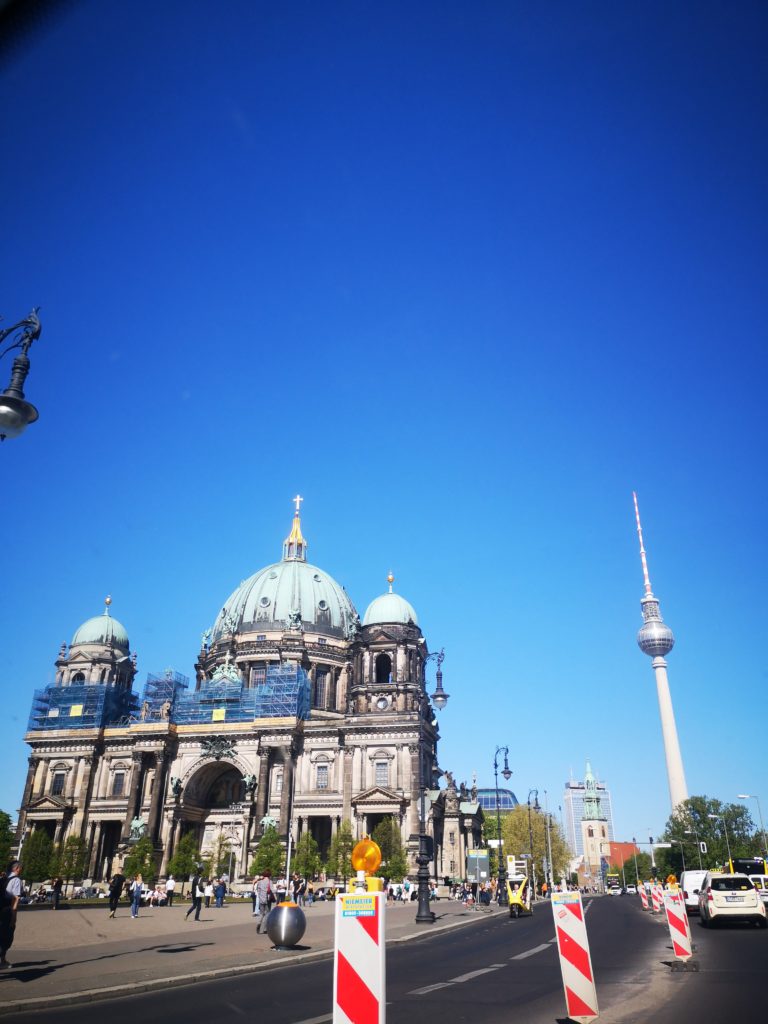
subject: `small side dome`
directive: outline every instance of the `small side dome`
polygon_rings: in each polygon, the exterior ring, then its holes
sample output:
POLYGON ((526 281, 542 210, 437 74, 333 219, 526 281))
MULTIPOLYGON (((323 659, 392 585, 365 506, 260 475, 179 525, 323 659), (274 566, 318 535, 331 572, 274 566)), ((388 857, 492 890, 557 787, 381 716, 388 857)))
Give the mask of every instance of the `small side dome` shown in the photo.
POLYGON ((71 647, 86 644, 106 644, 113 642, 116 647, 123 649, 127 652, 129 648, 129 639, 125 627, 117 620, 110 616, 109 609, 112 598, 108 597, 105 602, 105 610, 103 614, 90 618, 77 629, 71 641, 71 647))
POLYGON ((394 623, 419 625, 418 618, 413 606, 401 596, 393 592, 392 587, 394 577, 391 572, 387 578, 390 587, 389 592, 379 596, 370 603, 364 615, 363 626, 375 624, 394 623))

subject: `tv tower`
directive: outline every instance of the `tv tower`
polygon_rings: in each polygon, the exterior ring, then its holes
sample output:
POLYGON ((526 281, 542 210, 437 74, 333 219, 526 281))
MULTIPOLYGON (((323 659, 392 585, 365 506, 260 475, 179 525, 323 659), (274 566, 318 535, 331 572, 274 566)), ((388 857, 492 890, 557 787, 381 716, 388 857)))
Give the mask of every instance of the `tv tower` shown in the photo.
POLYGON ((650 582, 636 492, 633 496, 639 541, 645 592, 641 602, 644 623, 637 635, 637 642, 642 652, 651 657, 656 680, 670 794, 673 812, 679 804, 687 799, 688 795, 667 673, 667 664, 664 657, 674 647, 674 637, 671 629, 664 623, 660 612, 658 599, 653 594, 650 582))

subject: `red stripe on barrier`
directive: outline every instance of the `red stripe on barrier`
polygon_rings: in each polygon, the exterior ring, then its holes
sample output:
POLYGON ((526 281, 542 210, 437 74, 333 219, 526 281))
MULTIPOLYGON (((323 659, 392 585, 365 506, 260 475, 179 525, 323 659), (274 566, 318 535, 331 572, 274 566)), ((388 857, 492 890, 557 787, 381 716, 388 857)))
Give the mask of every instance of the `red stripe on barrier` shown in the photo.
POLYGON ((562 956, 588 980, 593 981, 590 969, 588 952, 576 942, 567 935, 558 925, 557 932, 559 949, 562 956))
POLYGON ((675 955, 683 959, 687 958, 691 955, 687 948, 681 947, 673 938, 673 948, 675 955))
POLYGON ((581 903, 570 903, 565 905, 578 920, 583 921, 583 919, 581 903))
POLYGON ((339 950, 337 964, 337 1004, 353 1024, 378 1024, 379 1006, 378 1001, 339 950))
POLYGON ((594 1008, 588 1005, 576 994, 565 985, 568 1016, 581 1016, 598 1017, 594 1008))
POLYGON ((668 920, 671 926, 675 928, 680 934, 687 938, 687 929, 685 923, 675 915, 669 912, 668 916, 668 920))
POLYGON ((378 902, 376 902, 376 912, 374 916, 360 917, 356 918, 357 921, 378 946, 378 932, 379 928, 378 913, 378 902))

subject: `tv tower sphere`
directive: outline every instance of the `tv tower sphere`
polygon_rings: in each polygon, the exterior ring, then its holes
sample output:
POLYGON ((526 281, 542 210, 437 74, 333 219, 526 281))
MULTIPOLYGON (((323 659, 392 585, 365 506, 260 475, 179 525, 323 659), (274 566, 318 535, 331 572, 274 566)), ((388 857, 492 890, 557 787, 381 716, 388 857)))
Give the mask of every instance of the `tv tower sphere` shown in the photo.
POLYGON ((670 627, 663 622, 659 609, 659 602, 654 598, 645 597, 641 601, 643 615, 645 622, 638 632, 637 641, 640 648, 645 654, 651 657, 664 656, 671 651, 674 646, 674 636, 670 627))

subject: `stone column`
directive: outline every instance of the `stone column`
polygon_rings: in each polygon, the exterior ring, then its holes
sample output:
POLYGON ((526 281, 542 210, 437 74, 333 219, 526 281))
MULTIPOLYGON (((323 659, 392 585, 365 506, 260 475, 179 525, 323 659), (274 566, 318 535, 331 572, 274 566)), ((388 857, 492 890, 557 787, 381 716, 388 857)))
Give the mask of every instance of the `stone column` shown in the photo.
POLYGON ((160 817, 164 801, 166 756, 165 751, 158 751, 156 755, 156 765, 149 814, 148 833, 156 845, 159 838, 160 817))
POLYGON ((34 755, 28 756, 28 770, 23 793, 21 807, 22 811, 26 808, 32 795, 34 781, 37 769, 38 761, 34 755))
POLYGON ((82 769, 81 779, 76 792, 77 800, 77 808, 73 825, 73 829, 75 833, 79 831, 81 838, 85 836, 91 797, 91 785, 93 777, 93 768, 95 755, 82 757, 81 762, 82 769))
POLYGON ((284 757, 283 778, 280 808, 279 827, 279 835, 287 835, 290 825, 289 815, 291 810, 290 806, 293 780, 294 765, 289 748, 286 747, 284 757))
POLYGON ((269 788, 269 770, 271 754, 271 749, 268 747, 264 747, 261 752, 260 759, 258 785, 256 797, 256 814, 257 828, 263 818, 267 813, 268 808, 269 788))
POLYGON ((133 757, 133 763, 131 775, 131 782, 126 813, 121 838, 123 842, 127 841, 130 836, 131 822, 137 813, 139 796, 141 791, 140 787, 143 777, 143 754, 134 752, 133 757))
POLYGON ((417 834, 420 830, 420 803, 421 795, 419 785, 419 759, 420 753, 418 744, 411 744, 408 749, 411 756, 409 788, 411 794, 410 811, 410 828, 411 834, 417 834))
POLYGON ((351 821, 352 778, 353 760, 353 750, 345 747, 342 753, 343 759, 343 780, 342 785, 343 807, 343 815, 345 820, 351 821))

